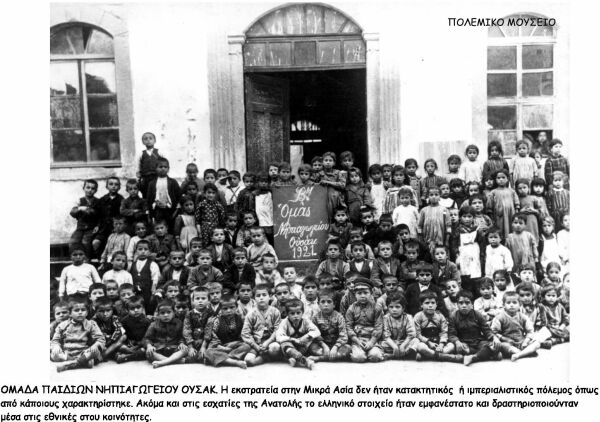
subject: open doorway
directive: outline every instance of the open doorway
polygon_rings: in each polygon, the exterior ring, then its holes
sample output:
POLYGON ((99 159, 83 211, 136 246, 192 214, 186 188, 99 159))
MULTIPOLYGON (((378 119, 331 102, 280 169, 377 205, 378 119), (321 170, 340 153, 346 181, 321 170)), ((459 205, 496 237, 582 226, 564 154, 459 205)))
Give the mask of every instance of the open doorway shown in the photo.
POLYGON ((245 78, 246 116, 247 166, 249 170, 257 171, 266 170, 271 162, 287 161, 292 163, 294 173, 301 162, 310 164, 311 158, 330 150, 339 155, 342 151, 349 150, 353 152, 355 157, 355 164, 365 175, 368 163, 367 144, 366 70, 358 69, 294 71, 282 72, 259 72, 247 73, 245 78))

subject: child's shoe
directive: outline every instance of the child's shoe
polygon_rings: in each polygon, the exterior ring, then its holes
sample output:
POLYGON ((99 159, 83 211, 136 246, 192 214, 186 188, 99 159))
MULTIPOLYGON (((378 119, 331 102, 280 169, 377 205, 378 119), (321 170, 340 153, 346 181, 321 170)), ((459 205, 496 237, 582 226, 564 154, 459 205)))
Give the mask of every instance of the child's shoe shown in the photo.
POLYGON ((550 340, 546 340, 546 341, 541 342, 541 348, 544 349, 550 350, 552 347, 552 342, 550 340))
POLYGON ((297 362, 295 358, 290 358, 289 357, 288 362, 291 365, 289 366, 295 367, 297 362))

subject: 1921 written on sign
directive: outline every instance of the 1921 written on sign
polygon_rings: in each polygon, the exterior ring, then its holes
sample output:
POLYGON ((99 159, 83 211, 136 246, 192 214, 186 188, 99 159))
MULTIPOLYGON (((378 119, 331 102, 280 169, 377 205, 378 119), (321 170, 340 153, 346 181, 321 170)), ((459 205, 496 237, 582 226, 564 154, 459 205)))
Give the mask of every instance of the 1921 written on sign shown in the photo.
POLYGON ((274 188, 272 192, 274 207, 273 213, 274 221, 274 242, 280 261, 301 260, 316 260, 323 246, 327 240, 329 226, 326 206, 327 196, 327 190, 320 186, 310 186, 302 187, 287 186, 274 188))

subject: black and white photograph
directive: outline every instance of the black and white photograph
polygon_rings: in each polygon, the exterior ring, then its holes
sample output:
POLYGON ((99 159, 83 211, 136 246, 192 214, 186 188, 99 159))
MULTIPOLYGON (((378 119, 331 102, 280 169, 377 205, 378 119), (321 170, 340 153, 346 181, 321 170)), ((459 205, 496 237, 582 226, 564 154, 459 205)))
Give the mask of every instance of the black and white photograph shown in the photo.
MULTIPOLYGON (((586 360, 597 343, 593 302, 598 292, 593 271, 596 226, 592 143, 598 131, 575 126, 575 110, 595 108, 572 94, 586 82, 575 76, 585 63, 596 48, 589 38, 576 34, 582 9, 570 1, 347 1, 323 2, 223 1, 202 2, 98 2, 40 3, 47 13, 35 35, 43 43, 41 68, 33 66, 41 104, 35 149, 42 149, 38 175, 49 190, 34 213, 23 201, 22 224, 41 218, 38 232, 49 233, 49 249, 27 262, 36 269, 35 290, 18 291, 20 297, 35 293, 40 308, 31 313, 37 353, 27 355, 49 399, 55 394, 82 394, 78 400, 115 398, 131 400, 126 409, 84 409, 106 417, 124 411, 122 420, 170 420, 168 400, 182 418, 219 411, 284 416, 293 409, 325 415, 387 407, 455 418, 461 407, 481 407, 496 419, 502 410, 568 414, 569 407, 598 405, 597 362, 586 360), (571 189, 578 233, 571 241, 571 189), (50 281, 50 302, 39 284, 50 281)), ((16 159, 9 177, 20 177, 26 164, 16 159)), ((23 226, 14 234, 40 244, 23 226)), ((37 383, 26 370, 20 383, 37 383)), ((20 187, 36 185, 29 177, 20 187)))

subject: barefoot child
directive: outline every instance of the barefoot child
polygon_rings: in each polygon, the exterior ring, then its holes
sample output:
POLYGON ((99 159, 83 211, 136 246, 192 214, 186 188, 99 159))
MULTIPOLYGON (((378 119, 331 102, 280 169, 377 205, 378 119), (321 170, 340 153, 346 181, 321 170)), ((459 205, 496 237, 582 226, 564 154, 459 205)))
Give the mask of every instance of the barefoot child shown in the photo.
POLYGON ((95 316, 91 319, 97 323, 105 338, 105 346, 101 352, 101 360, 105 361, 115 356, 117 352, 121 352, 123 346, 127 340, 127 337, 123 328, 117 316, 113 314, 113 304, 111 299, 107 297, 102 297, 97 300, 95 316))
POLYGON ((185 317, 183 325, 182 334, 186 345, 188 349, 187 354, 187 358, 191 362, 203 362, 207 345, 204 342, 206 326, 211 315, 212 315, 208 307, 209 300, 208 295, 208 289, 205 287, 196 287, 190 294, 192 309, 185 317))
POLYGON ((437 310, 437 295, 429 291, 425 291, 419 295, 422 310, 414 316, 415 334, 418 340, 416 360, 421 360, 424 358, 436 360, 456 362, 462 362, 462 357, 458 355, 453 355, 454 347, 453 343, 448 342, 448 322, 442 313, 437 310))
POLYGON ((406 300, 403 294, 399 292, 393 292, 387 296, 386 301, 388 312, 383 318, 383 337, 381 345, 384 352, 385 359, 414 359, 416 356, 416 349, 418 341, 415 337, 416 333, 412 316, 405 313, 406 305, 406 300))

